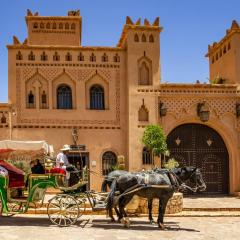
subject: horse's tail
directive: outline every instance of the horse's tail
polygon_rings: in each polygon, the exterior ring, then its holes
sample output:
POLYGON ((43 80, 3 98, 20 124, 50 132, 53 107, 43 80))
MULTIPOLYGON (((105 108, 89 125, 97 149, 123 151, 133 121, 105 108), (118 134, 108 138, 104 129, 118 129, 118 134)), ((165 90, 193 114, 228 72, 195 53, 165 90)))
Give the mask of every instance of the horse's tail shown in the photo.
POLYGON ((103 182, 102 181, 101 192, 107 192, 107 190, 108 180, 106 176, 103 182))
POLYGON ((110 209, 112 209, 114 201, 115 192, 116 192, 117 183, 117 179, 114 179, 111 185, 109 195, 108 195, 106 208, 109 212, 110 209))

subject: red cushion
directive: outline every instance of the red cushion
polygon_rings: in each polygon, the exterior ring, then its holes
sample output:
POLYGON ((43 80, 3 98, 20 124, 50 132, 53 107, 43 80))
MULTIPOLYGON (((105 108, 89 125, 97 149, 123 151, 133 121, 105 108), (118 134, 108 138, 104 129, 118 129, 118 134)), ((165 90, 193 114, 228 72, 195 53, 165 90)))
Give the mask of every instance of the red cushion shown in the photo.
POLYGON ((64 174, 65 176, 66 173, 64 169, 60 168, 52 168, 50 171, 50 173, 57 174, 64 174))

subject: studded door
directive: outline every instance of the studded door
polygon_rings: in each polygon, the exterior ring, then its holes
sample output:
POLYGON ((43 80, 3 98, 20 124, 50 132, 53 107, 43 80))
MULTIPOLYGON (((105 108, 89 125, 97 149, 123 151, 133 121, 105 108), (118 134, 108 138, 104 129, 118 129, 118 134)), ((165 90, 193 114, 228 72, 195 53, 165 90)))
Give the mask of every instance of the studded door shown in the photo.
POLYGON ((205 194, 227 194, 229 190, 228 189, 228 181, 229 177, 228 172, 228 162, 229 158, 227 149, 221 137, 216 131, 209 127, 204 125, 198 124, 185 124, 177 127, 168 135, 167 140, 168 147, 170 151, 171 157, 175 158, 179 163, 180 167, 185 166, 194 166, 199 167, 201 171, 205 182, 207 187, 205 194))

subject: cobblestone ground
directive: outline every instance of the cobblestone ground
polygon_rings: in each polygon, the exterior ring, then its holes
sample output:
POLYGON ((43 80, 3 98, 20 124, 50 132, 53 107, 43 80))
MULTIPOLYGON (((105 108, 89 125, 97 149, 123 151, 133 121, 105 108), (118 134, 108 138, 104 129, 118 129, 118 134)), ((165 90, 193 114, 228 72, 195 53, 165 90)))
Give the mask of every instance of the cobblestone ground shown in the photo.
POLYGON ((122 224, 116 223, 112 223, 103 216, 88 216, 82 217, 83 221, 79 221, 76 225, 66 228, 61 228, 51 225, 46 216, 40 215, 30 216, 22 215, 17 217, 7 218, 0 218, 0 240, 16 240, 20 239, 25 240, 46 240, 64 240, 69 239, 73 240, 78 239, 85 240, 129 240, 140 239, 162 240, 166 239, 177 240, 197 240, 201 239, 208 240, 236 240, 240 239, 240 217, 166 217, 165 222, 167 229, 163 231, 159 230, 156 225, 150 225, 148 222, 146 217, 136 218, 131 218, 131 225, 130 229, 123 228, 122 224))

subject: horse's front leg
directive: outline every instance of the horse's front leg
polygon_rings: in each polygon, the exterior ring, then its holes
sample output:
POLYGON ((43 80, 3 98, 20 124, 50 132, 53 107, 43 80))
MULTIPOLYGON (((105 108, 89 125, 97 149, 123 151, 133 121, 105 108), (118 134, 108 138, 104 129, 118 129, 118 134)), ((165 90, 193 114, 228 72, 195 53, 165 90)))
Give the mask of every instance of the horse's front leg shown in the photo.
POLYGON ((154 220, 152 216, 152 205, 153 199, 148 199, 148 206, 149 218, 150 224, 153 224, 154 222, 154 220))
POLYGON ((111 207, 108 211, 109 217, 111 218, 111 222, 115 222, 115 218, 113 216, 113 212, 111 207))
POLYGON ((157 218, 158 227, 163 230, 165 229, 165 227, 163 223, 164 216, 167 204, 167 203, 169 199, 168 197, 162 197, 164 198, 159 198, 159 204, 158 219, 157 218))

